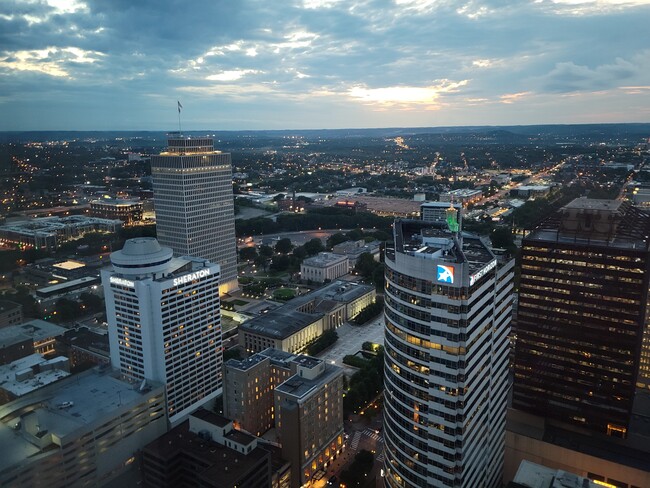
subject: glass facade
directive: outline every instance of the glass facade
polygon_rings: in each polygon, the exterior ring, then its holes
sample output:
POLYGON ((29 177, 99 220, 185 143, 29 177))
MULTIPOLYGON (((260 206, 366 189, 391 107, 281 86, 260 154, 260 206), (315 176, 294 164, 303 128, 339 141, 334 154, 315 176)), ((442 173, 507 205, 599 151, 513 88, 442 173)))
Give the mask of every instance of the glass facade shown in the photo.
POLYGON ((386 487, 501 487, 508 384, 508 348, 512 303, 513 260, 501 262, 470 286, 470 264, 458 258, 462 248, 469 256, 473 249, 484 247, 480 253, 485 262, 472 264, 481 269, 494 260, 494 255, 476 238, 453 238, 449 232, 445 241, 436 240, 444 251, 438 253, 432 245, 420 255, 426 243, 418 242, 418 251, 411 252, 400 227, 408 224, 397 220, 395 246, 386 255, 385 321, 385 398, 384 421, 386 487), (454 285, 442 284, 435 270, 450 263, 452 258, 455 266, 454 285))
POLYGON ((647 385, 647 349, 643 347, 643 336, 646 332, 648 289, 648 253, 647 230, 650 224, 650 214, 620 205, 614 212, 601 209, 582 209, 582 213, 574 214, 567 209, 558 217, 551 218, 523 240, 518 314, 516 327, 517 337, 513 406, 518 409, 614 436, 626 437, 636 387, 647 385), (597 235, 592 222, 609 221, 608 235, 597 235))

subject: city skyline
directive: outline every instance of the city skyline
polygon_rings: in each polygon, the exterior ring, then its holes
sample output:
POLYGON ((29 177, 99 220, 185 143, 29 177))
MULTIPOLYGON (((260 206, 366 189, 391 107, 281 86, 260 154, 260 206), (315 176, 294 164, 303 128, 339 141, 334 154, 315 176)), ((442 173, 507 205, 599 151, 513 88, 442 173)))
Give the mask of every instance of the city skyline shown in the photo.
POLYGON ((485 1, 459 3, 409 0, 349 2, 334 0, 301 0, 273 9, 258 1, 198 5, 182 10, 171 3, 107 5, 75 0, 11 1, 0 6, 0 86, 2 90, 0 130, 165 130, 177 127, 176 100, 184 104, 183 129, 196 130, 211 127, 216 130, 533 124, 562 123, 647 122, 650 118, 650 58, 650 37, 645 26, 650 7, 648 0, 575 1, 565 0, 513 4, 485 1))

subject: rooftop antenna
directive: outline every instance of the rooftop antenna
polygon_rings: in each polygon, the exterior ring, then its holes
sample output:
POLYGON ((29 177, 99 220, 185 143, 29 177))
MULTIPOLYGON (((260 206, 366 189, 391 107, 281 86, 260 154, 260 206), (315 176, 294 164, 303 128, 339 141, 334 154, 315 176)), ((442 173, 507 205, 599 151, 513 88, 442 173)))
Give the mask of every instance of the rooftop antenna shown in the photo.
POLYGON ((181 122, 181 120, 180 113, 181 115, 182 104, 177 100, 178 117, 179 129, 179 134, 182 138, 181 122))
POLYGON ((450 207, 446 211, 446 222, 449 229, 452 233, 456 234, 459 232, 458 213, 457 209, 453 206, 453 195, 450 200, 450 207))

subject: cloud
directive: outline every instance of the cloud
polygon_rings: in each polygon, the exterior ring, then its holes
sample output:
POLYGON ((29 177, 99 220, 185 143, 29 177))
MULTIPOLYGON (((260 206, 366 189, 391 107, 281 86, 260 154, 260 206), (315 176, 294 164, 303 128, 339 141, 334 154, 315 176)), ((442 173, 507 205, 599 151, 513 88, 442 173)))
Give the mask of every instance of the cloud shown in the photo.
POLYGON ((28 71, 42 73, 54 77, 71 77, 67 69, 70 63, 91 64, 100 60, 104 54, 96 51, 89 51, 74 47, 59 48, 50 46, 40 50, 27 50, 11 52, 4 52, 0 57, 0 69, 4 69, 10 72, 15 72, 28 71))
POLYGON ((542 78, 542 86, 544 90, 558 93, 580 91, 591 91, 615 88, 639 77, 645 77, 645 81, 650 81, 650 76, 645 68, 650 66, 650 50, 643 55, 638 57, 636 63, 622 58, 616 58, 613 63, 599 65, 592 68, 572 62, 565 62, 557 63, 553 69, 547 75, 542 78))
POLYGON ((404 106, 413 105, 422 105, 429 106, 436 105, 439 99, 442 94, 457 92, 459 88, 467 84, 469 80, 464 80, 457 82, 452 82, 448 80, 441 80, 436 84, 424 87, 406 86, 396 86, 376 88, 369 88, 361 86, 355 86, 349 89, 347 93, 351 98, 372 104, 387 105, 400 105, 404 106))
POLYGON ((527 91, 525 92, 513 93, 501 95, 499 98, 501 102, 505 104, 511 104, 522 100, 530 96, 533 92, 527 91))
MULTIPOLYGON (((83 128, 101 112, 106 123, 124 123, 123 113, 116 113, 117 99, 132 108, 132 123, 151 128, 161 124, 161 101, 183 95, 189 107, 193 96, 202 102, 195 105, 197 120, 208 120, 214 111, 211 99, 219 99, 219 124, 252 119, 258 125, 281 123, 284 112, 292 122, 318 126, 374 125, 383 121, 377 114, 387 114, 385 123, 409 125, 488 122, 510 118, 513 123, 533 122, 545 110, 537 104, 571 94, 573 115, 581 120, 613 113, 603 103, 632 107, 629 118, 642 117, 639 107, 650 105, 650 64, 648 55, 650 0, 553 0, 523 1, 489 0, 287 0, 281 7, 267 0, 216 1, 196 0, 188 10, 183 0, 3 0, 0 4, 0 128, 16 128, 15 112, 35 114, 65 100, 83 128), (393 123, 388 114, 400 113, 393 123), (248 117, 238 115, 251 109, 248 117)), ((35 115, 25 123, 37 124, 46 119, 35 115)))
POLYGON ((247 69, 240 69, 238 70, 229 70, 207 76, 206 79, 212 81, 235 81, 249 74, 256 74, 261 72, 259 70, 247 69))

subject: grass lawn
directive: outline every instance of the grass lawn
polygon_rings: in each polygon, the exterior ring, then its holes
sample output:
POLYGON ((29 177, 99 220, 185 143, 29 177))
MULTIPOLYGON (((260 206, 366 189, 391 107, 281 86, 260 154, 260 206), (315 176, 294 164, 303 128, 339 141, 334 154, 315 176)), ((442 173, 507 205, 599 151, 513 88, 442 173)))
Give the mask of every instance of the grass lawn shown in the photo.
POLYGON ((273 291, 273 298, 279 300, 289 300, 295 297, 297 292, 293 289, 287 288, 280 288, 273 291))

